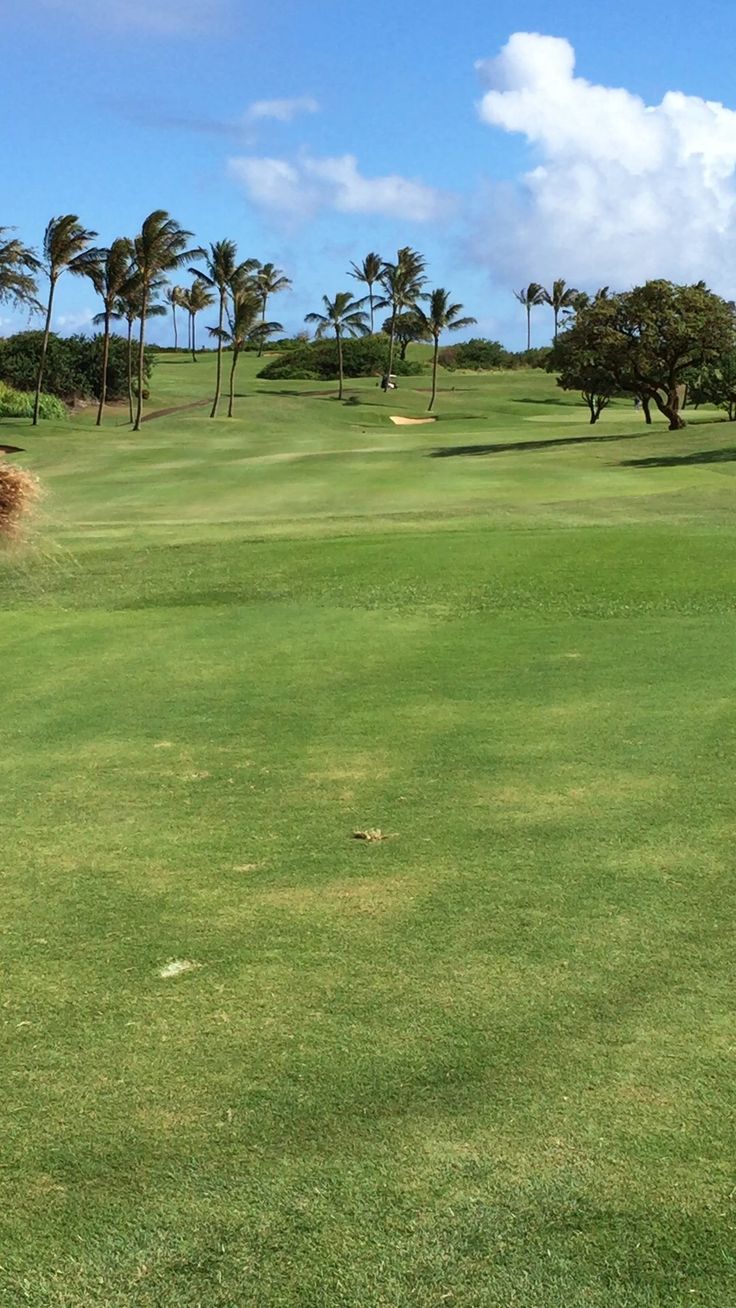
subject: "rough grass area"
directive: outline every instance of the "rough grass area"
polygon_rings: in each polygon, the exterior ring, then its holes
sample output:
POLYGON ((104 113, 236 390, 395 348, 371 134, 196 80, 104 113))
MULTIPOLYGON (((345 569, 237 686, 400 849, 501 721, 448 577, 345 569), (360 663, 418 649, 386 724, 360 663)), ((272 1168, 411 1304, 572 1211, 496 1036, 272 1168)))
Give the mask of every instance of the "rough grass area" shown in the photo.
MULTIPOLYGON (((350 387, 363 403, 348 407, 308 385, 256 382, 245 359, 236 421, 190 409, 151 421, 135 436, 115 413, 101 435, 88 415, 57 426, 0 423, 0 440, 19 445, 48 488, 40 527, 26 548, 1 560, 3 692, 3 837, 0 1300, 40 1308, 597 1308, 725 1308, 734 1289, 733 798, 736 543, 733 510, 736 437, 710 412, 676 435, 618 404, 591 430, 584 411, 541 374, 452 378, 432 427, 396 429, 390 415, 423 416, 422 378, 385 398, 369 381, 350 387)), ((191 404, 209 384, 214 364, 167 356, 155 369, 152 410, 191 404)))

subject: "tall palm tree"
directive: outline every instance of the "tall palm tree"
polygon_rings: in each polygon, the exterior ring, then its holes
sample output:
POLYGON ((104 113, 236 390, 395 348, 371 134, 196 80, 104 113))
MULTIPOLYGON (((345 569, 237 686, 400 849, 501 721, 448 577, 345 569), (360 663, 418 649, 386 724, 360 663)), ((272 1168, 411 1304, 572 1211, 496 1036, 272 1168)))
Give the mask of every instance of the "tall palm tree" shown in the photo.
POLYGON ((238 286, 237 280, 231 285, 232 295, 232 305, 228 313, 228 322, 227 329, 209 328, 210 334, 218 339, 219 343, 231 348, 231 361, 229 387, 228 417, 233 418, 235 375, 238 362, 241 353, 248 343, 283 329, 281 324, 276 322, 263 323, 260 317, 261 303, 261 296, 253 285, 238 286))
POLYGON ((397 251, 397 260, 393 263, 384 263, 380 280, 386 295, 386 301, 391 307, 391 319, 387 373, 390 377, 392 371, 396 338, 396 324, 398 315, 404 311, 415 306, 422 293, 426 279, 424 272, 426 261, 423 256, 409 247, 403 247, 397 251))
POLYGON ((365 298, 356 300, 351 292, 338 292, 332 302, 327 296, 323 296, 324 314, 314 312, 306 315, 305 322, 317 325, 316 336, 319 340, 330 330, 334 330, 337 342, 338 358, 339 382, 338 398, 342 400, 344 379, 342 338, 366 335, 370 330, 367 316, 362 307, 365 303, 365 298))
MULTIPOLYGON (((292 285, 291 280, 284 274, 283 270, 276 268, 271 262, 261 265, 256 275, 261 297, 262 320, 265 324, 267 305, 269 296, 285 290, 292 285)), ((264 340, 261 340, 259 348, 259 358, 263 350, 264 340)))
POLYGON ((190 288, 184 290, 182 294, 182 305, 189 315, 189 347, 191 351, 193 362, 197 362, 195 331, 195 319, 197 313, 209 307, 215 302, 215 298, 201 279, 196 277, 190 288))
POLYGON ((178 351, 178 330, 176 312, 177 307, 182 307, 182 300, 183 288, 177 285, 167 286, 165 293, 165 298, 171 309, 172 315, 174 335, 174 349, 178 351))
POLYGON ((84 228, 76 215, 70 214, 52 218, 46 228, 43 243, 43 259, 41 266, 49 280, 49 292, 43 338, 36 382, 33 416, 33 426, 38 425, 41 391, 50 331, 54 294, 59 277, 66 271, 76 275, 89 275, 99 265, 100 251, 89 248, 97 233, 84 228))
POLYGON ((554 315, 554 339, 556 342, 558 334, 559 316, 563 310, 574 309, 576 304, 579 293, 576 288, 568 287, 564 279, 558 279, 553 282, 552 291, 543 290, 543 302, 552 307, 554 315))
POLYGON ((7 227, 0 227, 0 302, 9 302, 18 307, 24 305, 36 310, 39 306, 36 298, 37 286, 35 275, 40 269, 40 261, 32 250, 10 234, 14 229, 7 227))
POLYGON ((387 301, 382 298, 375 303, 373 287, 380 282, 383 270, 385 266, 384 262, 380 255, 374 252, 369 252, 365 257, 360 266, 351 260, 351 267, 353 271, 349 273, 351 277, 365 284, 368 288, 368 292, 370 319, 370 332, 374 334, 374 310, 386 306, 387 301))
MULTIPOLYGON (((142 298, 140 282, 136 274, 132 271, 130 279, 116 300, 110 316, 111 322, 125 321, 127 325, 127 385, 129 405, 129 419, 132 424, 134 419, 133 396, 134 392, 133 379, 133 328, 141 313, 142 307, 142 298)), ((164 305, 149 302, 146 311, 147 319, 166 315, 167 311, 164 305)), ((97 326, 104 325, 105 313, 94 316, 93 323, 97 326)), ((161 288, 161 282, 156 282, 151 288, 151 295, 156 294, 161 288)))
POLYGON ((527 350, 531 349, 531 310, 544 302, 545 293, 544 289, 539 283, 533 282, 526 287, 514 292, 515 298, 526 308, 527 322, 527 350))
POLYGON ((96 425, 101 426, 107 392, 107 375, 109 356, 110 324, 119 299, 125 292, 133 277, 131 266, 133 249, 131 241, 127 238, 117 238, 108 249, 100 251, 102 257, 92 277, 96 290, 103 300, 104 310, 102 315, 103 335, 103 356, 99 402, 96 420, 96 425))
POLYGON ((205 271, 192 268, 190 272, 219 298, 219 308, 218 327, 213 331, 218 343, 217 352, 215 392, 210 417, 216 418, 221 389, 222 349, 226 311, 232 285, 242 283, 260 268, 258 261, 251 259, 237 265, 237 247, 234 241, 226 239, 210 245, 209 253, 205 255, 205 271))
POLYGON ((432 390, 428 411, 433 410, 437 389, 437 371, 440 335, 444 331, 457 331, 476 323, 475 317, 460 317, 463 307, 461 303, 450 304, 449 292, 443 288, 437 288, 428 295, 428 308, 426 312, 418 305, 414 310, 417 319, 428 335, 432 337, 434 344, 433 357, 432 390))
POLYGON ((155 210, 144 220, 140 233, 133 239, 135 264, 140 277, 141 299, 140 330, 139 334, 137 403, 134 430, 140 430, 143 407, 144 355, 145 345, 145 326, 152 285, 157 279, 202 254, 199 249, 187 249, 187 243, 192 234, 184 229, 164 210, 155 210))

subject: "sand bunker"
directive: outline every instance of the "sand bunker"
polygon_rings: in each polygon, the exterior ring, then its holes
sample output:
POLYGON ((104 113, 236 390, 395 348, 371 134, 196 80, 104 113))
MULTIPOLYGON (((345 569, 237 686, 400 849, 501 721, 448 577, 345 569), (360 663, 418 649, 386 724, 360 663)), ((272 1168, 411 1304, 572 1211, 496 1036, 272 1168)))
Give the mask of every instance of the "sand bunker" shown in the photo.
POLYGON ((433 417, 416 418, 390 415, 390 420, 396 425, 422 425, 435 422, 437 418, 433 417))

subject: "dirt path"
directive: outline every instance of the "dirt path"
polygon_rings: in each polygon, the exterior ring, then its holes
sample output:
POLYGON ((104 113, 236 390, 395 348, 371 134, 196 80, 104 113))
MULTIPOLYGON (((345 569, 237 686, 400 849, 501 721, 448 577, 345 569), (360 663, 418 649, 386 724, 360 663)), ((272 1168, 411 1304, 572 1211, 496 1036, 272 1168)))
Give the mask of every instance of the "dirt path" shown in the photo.
POLYGON ((144 415, 142 419, 143 423, 151 421, 155 419, 173 414, 190 410, 207 405, 212 403, 211 397, 191 402, 187 404, 175 406, 158 410, 144 415))

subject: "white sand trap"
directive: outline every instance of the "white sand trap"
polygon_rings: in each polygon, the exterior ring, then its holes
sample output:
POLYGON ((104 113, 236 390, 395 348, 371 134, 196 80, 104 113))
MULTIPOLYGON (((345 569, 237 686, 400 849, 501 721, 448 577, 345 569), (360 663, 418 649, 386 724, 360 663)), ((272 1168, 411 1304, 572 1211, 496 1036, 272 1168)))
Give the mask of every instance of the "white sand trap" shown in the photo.
POLYGON ((416 418, 390 415, 390 420, 396 425, 423 425, 435 422, 437 418, 433 417, 416 418))

